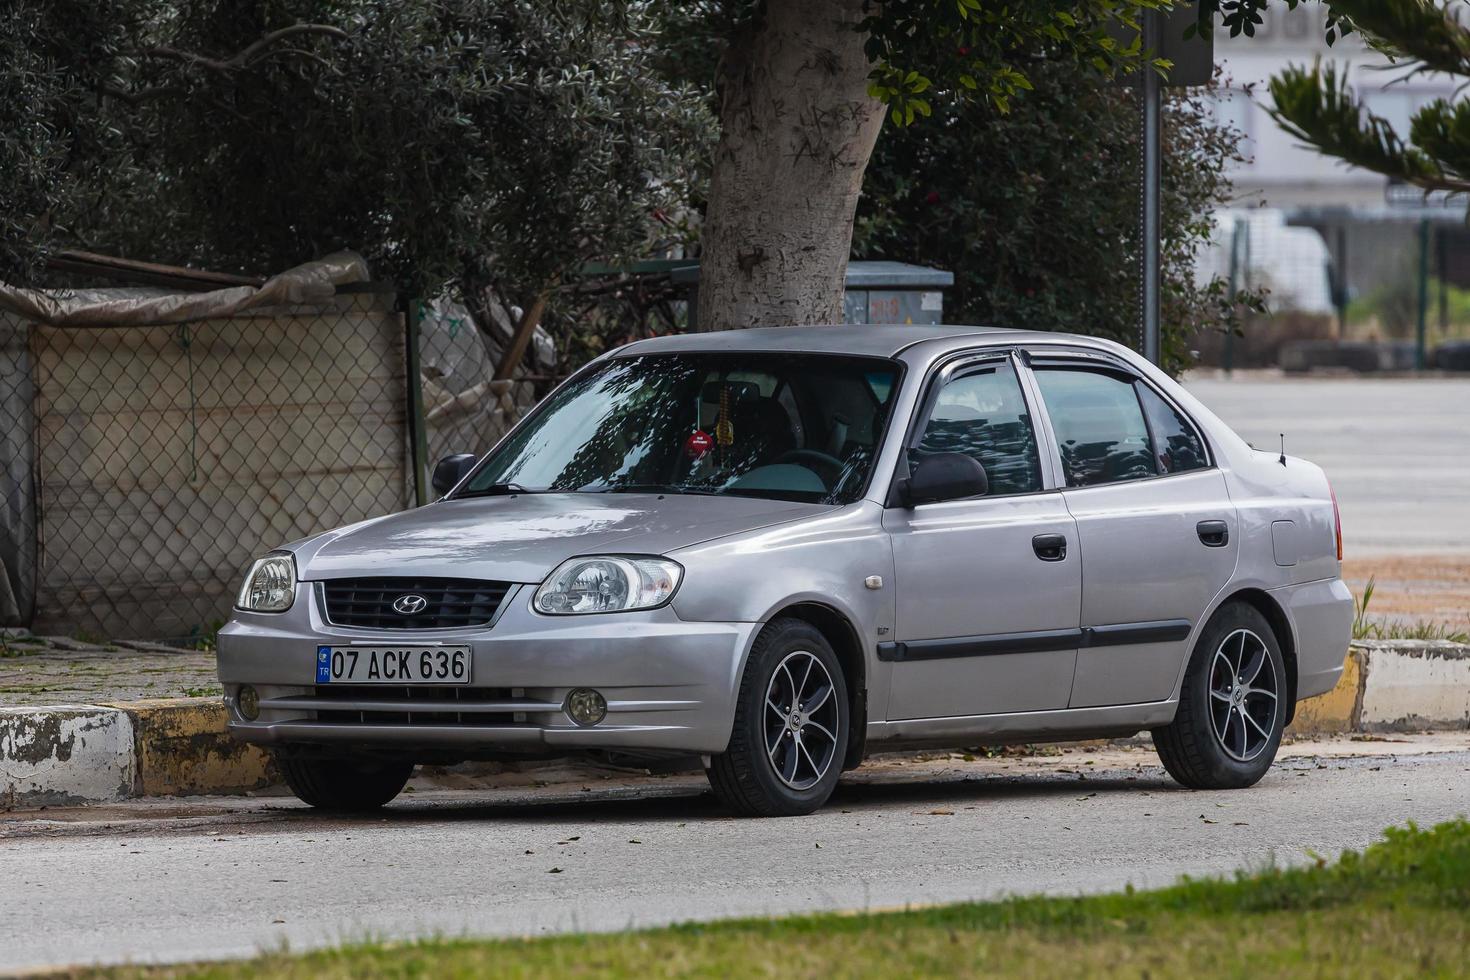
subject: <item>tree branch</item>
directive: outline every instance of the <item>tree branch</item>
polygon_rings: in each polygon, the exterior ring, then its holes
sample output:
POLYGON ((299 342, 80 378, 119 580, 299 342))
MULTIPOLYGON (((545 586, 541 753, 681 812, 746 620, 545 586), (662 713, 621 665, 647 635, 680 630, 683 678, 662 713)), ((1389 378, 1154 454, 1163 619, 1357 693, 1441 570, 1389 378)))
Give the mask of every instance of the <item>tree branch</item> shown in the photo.
MULTIPOLYGON (((161 58, 178 61, 188 65, 206 68, 219 73, 229 73, 249 66, 265 53, 269 53, 271 46, 289 37, 306 34, 325 36, 343 40, 350 36, 345 31, 330 25, 302 23, 273 31, 258 39, 228 58, 221 60, 194 52, 182 50, 169 45, 161 45, 129 52, 129 56, 140 58, 161 58)), ((290 49, 306 55, 298 49, 290 49)))

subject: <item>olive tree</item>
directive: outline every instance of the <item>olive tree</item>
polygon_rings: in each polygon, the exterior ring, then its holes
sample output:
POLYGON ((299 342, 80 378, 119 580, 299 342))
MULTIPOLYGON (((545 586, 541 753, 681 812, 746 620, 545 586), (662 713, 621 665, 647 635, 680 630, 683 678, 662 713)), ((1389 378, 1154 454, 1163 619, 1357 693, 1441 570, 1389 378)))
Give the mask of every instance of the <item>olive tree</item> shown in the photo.
POLYGON ((10 276, 31 268, 39 246, 74 244, 141 257, 256 273, 273 271, 345 246, 365 254, 379 276, 419 294, 454 280, 492 280, 515 287, 526 304, 582 261, 640 252, 658 226, 657 215, 686 201, 708 145, 711 124, 698 92, 664 83, 647 65, 646 15, 635 7, 610 20, 595 3, 550 5, 529 0, 141 0, 14 0, 0 23, 0 108, 14 117, 0 135, 0 179, 17 174, 25 195, 0 199, 0 248, 10 276))
POLYGON ((1136 28, 1140 10, 1169 6, 1169 0, 1033 0, 1022 5, 1004 0, 814 0, 758 3, 733 1, 696 4, 724 33, 716 79, 720 136, 715 149, 701 247, 700 315, 703 328, 840 321, 844 271, 849 257, 853 220, 866 169, 884 121, 900 127, 929 117, 936 97, 976 101, 1003 111, 1030 87, 1028 67, 1040 58, 1062 59, 1100 77, 1147 61, 1160 71, 1168 68, 1138 46, 1119 43, 1110 27, 1136 28))

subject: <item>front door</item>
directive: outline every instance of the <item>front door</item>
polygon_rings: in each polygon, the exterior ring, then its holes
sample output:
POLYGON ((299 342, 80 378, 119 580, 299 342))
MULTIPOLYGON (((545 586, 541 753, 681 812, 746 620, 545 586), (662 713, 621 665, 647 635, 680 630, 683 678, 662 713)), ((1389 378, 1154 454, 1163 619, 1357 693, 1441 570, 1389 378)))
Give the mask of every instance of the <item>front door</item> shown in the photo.
POLYGON ((1233 574, 1237 553, 1236 515, 1221 472, 1211 465, 1207 447, 1193 424, 1146 381, 1129 372, 1099 365, 1061 360, 1035 363, 1034 373, 1061 457, 1067 507, 1075 519, 1084 580, 1081 621, 1083 636, 1070 703, 1073 708, 1167 700, 1189 653, 1188 641, 1201 616, 1233 574))
POLYGON ((911 467, 933 452, 963 452, 985 467, 991 489, 986 496, 886 509, 883 523, 893 542, 897 611, 894 638, 880 646, 880 657, 892 661, 888 720, 922 719, 1065 708, 1076 663, 1081 589, 1081 564, 1075 547, 1076 527, 1059 490, 1045 487, 1034 424, 1011 357, 1000 356, 960 363, 941 375, 911 436, 906 464, 911 467))

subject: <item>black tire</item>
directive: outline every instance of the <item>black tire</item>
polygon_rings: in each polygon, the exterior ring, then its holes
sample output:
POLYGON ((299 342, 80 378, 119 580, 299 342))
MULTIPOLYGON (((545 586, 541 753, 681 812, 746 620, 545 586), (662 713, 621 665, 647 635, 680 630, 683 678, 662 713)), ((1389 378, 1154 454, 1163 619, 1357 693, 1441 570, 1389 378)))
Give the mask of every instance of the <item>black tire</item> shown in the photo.
POLYGON ((374 810, 393 800, 403 789, 413 769, 412 763, 393 760, 378 760, 364 757, 342 758, 303 757, 278 752, 276 761, 294 795, 304 802, 316 808, 340 812, 364 812, 374 810))
POLYGON ((731 739, 726 751, 712 758, 707 775, 716 794, 727 807, 743 816, 792 816, 812 813, 827 802, 839 779, 848 747, 849 705, 845 679, 836 656, 826 638, 812 625, 797 619, 777 619, 766 626, 757 637, 742 676, 731 739), (809 674, 798 680, 779 673, 787 663, 796 666, 822 666, 830 683, 825 698, 819 699, 823 678, 809 674), (795 719, 785 692, 811 682, 803 703, 812 707, 805 712, 798 706, 795 719), (767 703, 775 682, 774 700, 783 706, 779 712, 767 703), (787 771, 777 771, 793 758, 798 761, 787 771), (775 732, 775 750, 770 749, 772 725, 775 732))
POLYGON ((1280 743, 1289 704, 1284 660, 1278 638, 1263 615, 1247 603, 1233 602, 1222 606, 1201 631, 1184 677, 1177 714, 1171 725, 1151 731, 1155 747, 1168 773, 1181 784, 1192 789, 1231 789, 1248 787, 1259 781, 1271 767, 1280 743), (1257 669, 1253 668, 1257 654, 1264 658, 1257 669))

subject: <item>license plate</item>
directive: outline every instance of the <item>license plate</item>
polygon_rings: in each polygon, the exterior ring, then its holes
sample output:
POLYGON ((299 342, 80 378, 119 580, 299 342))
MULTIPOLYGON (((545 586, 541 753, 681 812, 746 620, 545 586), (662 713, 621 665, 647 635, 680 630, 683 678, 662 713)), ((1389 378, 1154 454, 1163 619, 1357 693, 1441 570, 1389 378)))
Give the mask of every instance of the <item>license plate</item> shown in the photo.
POLYGON ((470 683, 470 649, 466 646, 318 646, 316 657, 316 684, 340 683, 406 685, 416 684, 461 685, 470 683))

